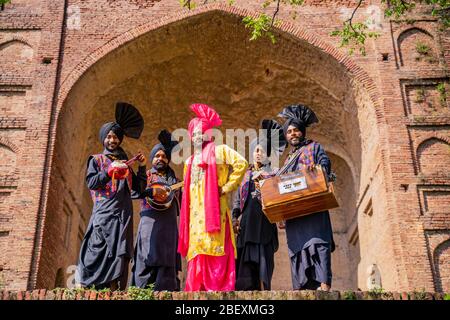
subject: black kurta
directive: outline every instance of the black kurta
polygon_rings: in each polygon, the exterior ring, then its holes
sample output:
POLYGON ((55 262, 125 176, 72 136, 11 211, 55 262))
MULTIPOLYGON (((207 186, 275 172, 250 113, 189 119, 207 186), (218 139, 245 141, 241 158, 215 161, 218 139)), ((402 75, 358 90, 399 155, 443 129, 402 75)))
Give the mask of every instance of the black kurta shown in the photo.
POLYGON ((233 215, 237 219, 242 211, 242 217, 240 223, 240 232, 237 238, 237 256, 236 279, 236 290, 261 290, 261 281, 265 290, 271 290, 271 283, 274 267, 274 254, 278 249, 278 236, 276 224, 271 224, 263 212, 260 200, 252 195, 255 190, 255 185, 250 171, 247 181, 243 181, 241 188, 248 182, 248 193, 242 195, 240 188, 238 191, 235 200, 233 215), (247 196, 241 204, 241 196, 247 196))
MULTIPOLYGON (((334 251, 334 244, 332 228, 328 210, 292 219, 286 220, 286 233, 288 246, 288 250, 291 261, 292 281, 294 289, 317 289, 322 282, 331 285, 332 276, 331 267, 331 252, 334 251)), ((329 175, 331 171, 331 163, 329 159, 321 145, 315 142, 309 140, 302 143, 299 159, 289 166, 288 172, 296 171, 302 165, 320 164, 329 175)), ((286 162, 289 162, 290 156, 286 162)))
MULTIPOLYGON (((134 261, 132 271, 132 285, 137 287, 144 288, 150 284, 154 284, 154 290, 159 291, 166 290, 170 291, 179 290, 179 285, 177 277, 177 273, 181 268, 181 260, 177 252, 178 233, 177 220, 179 213, 179 191, 178 191, 169 208, 163 211, 158 211, 148 207, 141 207, 140 220, 134 256, 134 261)), ((171 185, 177 182, 174 176, 165 177, 156 175, 156 170, 152 169, 150 172, 158 181, 167 183, 171 185)))
MULTIPOLYGON (((87 186, 92 191, 102 192, 105 196, 94 200, 92 214, 81 247, 78 265, 79 280, 83 287, 108 288, 113 280, 118 280, 120 289, 125 289, 127 283, 128 269, 128 263, 132 256, 133 244, 133 214, 131 192, 127 179, 117 180, 117 189, 115 193, 111 189, 111 179, 105 170, 111 161, 108 157, 104 157, 107 161, 102 169, 93 155, 88 159, 86 179, 87 186)), ((132 190, 140 192, 141 188, 138 177, 131 171, 132 190)), ((138 175, 145 175, 145 167, 139 167, 138 175)), ((102 155, 109 156, 113 155, 105 149, 102 155)))

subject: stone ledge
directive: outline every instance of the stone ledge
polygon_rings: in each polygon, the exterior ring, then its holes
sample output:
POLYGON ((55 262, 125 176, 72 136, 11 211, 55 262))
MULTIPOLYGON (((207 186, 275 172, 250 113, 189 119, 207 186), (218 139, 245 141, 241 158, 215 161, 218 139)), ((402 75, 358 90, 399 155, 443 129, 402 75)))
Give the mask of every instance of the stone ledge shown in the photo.
POLYGON ((26 123, 27 119, 23 117, 0 117, 0 129, 26 129, 26 123))
POLYGON ((0 175, 0 187, 3 188, 17 188, 18 184, 18 179, 17 175, 0 175))
POLYGON ((33 79, 32 77, 29 77, 12 74, 1 74, 0 77, 0 81, 1 91, 20 92, 24 92, 32 87, 32 83, 33 79))
POLYGON ((335 291, 329 292, 305 290, 303 291, 243 291, 221 292, 182 292, 152 291, 148 289, 135 289, 127 291, 101 291, 78 289, 56 289, 52 290, 40 289, 30 291, 0 291, 0 300, 450 300, 450 293, 416 292, 389 292, 351 291, 335 291))

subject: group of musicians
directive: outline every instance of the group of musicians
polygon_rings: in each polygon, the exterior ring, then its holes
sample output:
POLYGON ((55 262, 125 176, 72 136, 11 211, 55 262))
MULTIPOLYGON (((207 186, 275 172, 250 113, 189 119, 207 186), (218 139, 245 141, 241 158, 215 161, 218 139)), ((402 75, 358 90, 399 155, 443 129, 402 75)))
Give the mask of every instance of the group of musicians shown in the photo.
POLYGON ((237 152, 226 145, 216 145, 212 136, 212 129, 221 125, 220 116, 214 109, 204 104, 194 104, 189 106, 196 116, 189 122, 188 131, 195 151, 185 162, 182 183, 171 167, 171 154, 177 144, 166 129, 157 136, 160 142, 152 148, 149 156, 150 170, 146 169, 147 158, 140 153, 130 161, 121 146, 124 136, 138 139, 143 129, 143 120, 138 110, 129 104, 119 103, 116 107, 116 121, 107 123, 101 127, 99 137, 104 149, 102 153, 90 156, 87 165, 86 182, 93 199, 93 212, 81 246, 77 271, 78 280, 81 286, 99 289, 123 290, 129 285, 145 288, 149 286, 158 291, 165 290, 174 291, 182 289, 177 273, 181 270, 181 256, 187 259, 187 270, 184 291, 270 290, 274 266, 274 255, 278 248, 278 228, 285 228, 291 267, 293 289, 330 290, 332 278, 331 267, 331 252, 335 249, 329 211, 319 212, 273 224, 269 222, 262 209, 261 200, 260 181, 277 175, 278 169, 271 167, 269 156, 283 152, 285 144, 291 147, 282 172, 295 172, 303 167, 314 171, 319 164, 329 176, 332 164, 320 143, 306 139, 306 127, 319 121, 313 111, 304 105, 292 105, 285 108, 279 115, 287 120, 281 126, 274 120, 264 120, 262 126, 268 132, 267 136, 259 137, 250 143, 251 165, 237 152), (140 219, 135 246, 133 248, 133 220, 132 199, 140 199, 140 219), (232 210, 228 206, 228 195, 236 190, 232 210), (130 164, 135 160, 140 164, 137 172, 132 171, 130 164), (128 276, 129 265, 132 260, 131 281, 128 276), (279 139, 276 150, 272 148, 274 139, 279 139))

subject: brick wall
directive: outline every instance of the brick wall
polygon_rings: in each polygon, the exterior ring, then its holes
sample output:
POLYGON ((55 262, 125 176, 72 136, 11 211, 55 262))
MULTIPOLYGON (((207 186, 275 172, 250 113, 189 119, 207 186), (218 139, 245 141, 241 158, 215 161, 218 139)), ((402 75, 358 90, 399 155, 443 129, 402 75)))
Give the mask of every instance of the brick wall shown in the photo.
POLYGON ((135 289, 127 292, 101 292, 85 290, 59 290, 61 289, 50 290, 40 289, 42 290, 24 291, 0 291, 0 300, 436 300, 440 301, 448 299, 448 294, 427 292, 423 291, 403 292, 385 292, 379 293, 371 291, 335 291, 331 292, 313 291, 308 290, 302 291, 258 291, 212 292, 154 292, 135 289))
MULTIPOLYGON (((101 124, 112 119, 114 102, 120 99, 135 103, 145 115, 146 128, 141 141, 127 141, 124 146, 131 154, 139 150, 148 152, 159 129, 185 127, 190 117, 187 107, 192 101, 200 100, 216 106, 225 121, 223 127, 256 127, 262 118, 276 115, 283 105, 299 102, 311 105, 322 121, 308 133, 324 145, 331 156, 339 177, 337 190, 341 208, 331 214, 338 247, 332 258, 336 289, 367 289, 367 268, 375 263, 381 272, 383 288, 400 291, 424 288, 429 291, 450 289, 445 266, 448 262, 450 176, 447 171, 450 163, 450 122, 448 65, 450 49, 449 35, 441 32, 436 22, 421 7, 409 16, 407 21, 381 20, 382 36, 368 41, 366 57, 357 53, 350 58, 329 33, 341 24, 343 15, 354 1, 307 1, 305 6, 297 9, 297 19, 291 20, 286 9, 279 13, 284 20, 274 46, 266 39, 249 43, 248 33, 241 23, 242 16, 260 11, 258 2, 238 0, 233 8, 219 1, 190 12, 181 9, 177 1, 90 0, 46 1, 13 0, 0 15, 0 154, 2 158, 0 177, 0 265, 3 285, 10 289, 50 288, 68 279, 67 268, 76 262, 80 240, 90 216, 91 204, 83 179, 87 155, 100 151, 96 133, 101 124)), ((280 232, 280 242, 273 288, 288 289, 290 279, 284 234, 280 232)), ((359 20, 374 7, 366 6, 360 11, 359 20)), ((379 1, 370 1, 370 5, 379 5, 379 1)))

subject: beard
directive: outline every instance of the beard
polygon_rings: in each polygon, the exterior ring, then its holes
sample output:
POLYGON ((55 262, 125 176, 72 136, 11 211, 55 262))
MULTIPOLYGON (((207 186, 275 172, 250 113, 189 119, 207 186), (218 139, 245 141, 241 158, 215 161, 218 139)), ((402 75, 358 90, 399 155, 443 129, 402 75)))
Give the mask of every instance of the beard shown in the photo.
POLYGON ((295 147, 299 145, 304 141, 304 137, 300 137, 296 138, 293 138, 289 140, 289 142, 291 145, 291 146, 295 147))
POLYGON ((159 171, 165 171, 165 170, 167 166, 167 164, 163 162, 158 162, 158 163, 154 165, 154 168, 159 171))

